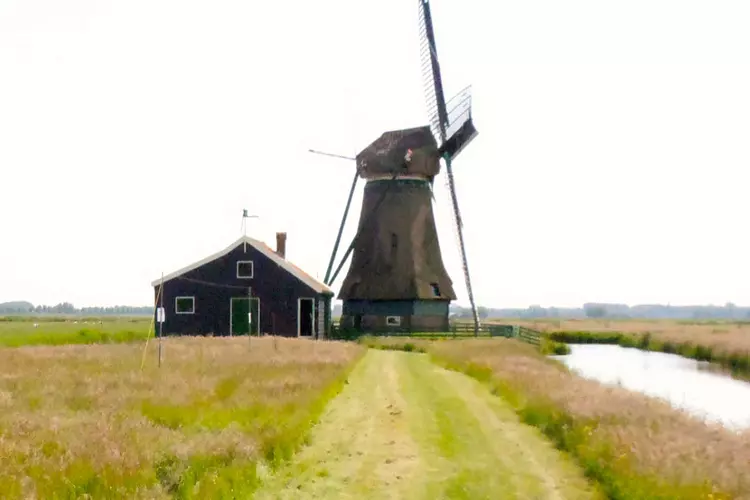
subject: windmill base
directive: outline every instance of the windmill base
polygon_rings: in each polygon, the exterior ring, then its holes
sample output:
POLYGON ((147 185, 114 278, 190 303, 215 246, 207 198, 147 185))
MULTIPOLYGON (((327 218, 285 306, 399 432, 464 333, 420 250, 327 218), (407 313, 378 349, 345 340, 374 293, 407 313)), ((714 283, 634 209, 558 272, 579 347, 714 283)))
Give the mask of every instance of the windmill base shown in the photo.
POLYGON ((342 329, 364 333, 393 332, 422 332, 449 331, 449 300, 415 300, 381 301, 349 300, 344 302, 340 324, 342 329))

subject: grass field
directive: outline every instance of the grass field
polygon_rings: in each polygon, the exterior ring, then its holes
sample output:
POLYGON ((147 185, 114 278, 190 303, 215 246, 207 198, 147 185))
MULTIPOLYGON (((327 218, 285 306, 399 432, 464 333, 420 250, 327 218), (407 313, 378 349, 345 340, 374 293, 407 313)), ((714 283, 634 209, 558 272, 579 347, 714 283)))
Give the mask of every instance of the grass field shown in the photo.
MULTIPOLYGON (((513 405, 522 420, 541 429, 552 441, 575 457, 588 476, 600 482, 609 498, 672 498, 676 499, 721 498, 750 498, 750 477, 745 473, 750 459, 750 432, 736 433, 691 418, 674 410, 666 403, 616 387, 608 387, 572 374, 561 365, 544 357, 530 346, 506 339, 479 340, 425 342, 420 340, 411 341, 408 350, 426 351, 438 362, 448 367, 463 371, 488 384, 494 392, 513 405)), ((400 348, 406 341, 395 339, 370 339, 369 342, 383 347, 400 348)))
POLYGON ((0 486, 3 498, 116 498, 224 498, 231 493, 245 498, 257 485, 256 462, 276 463, 291 456, 327 402, 343 384, 346 373, 363 351, 358 345, 267 338, 247 340, 249 338, 173 339, 165 340, 164 364, 158 369, 154 342, 148 349, 144 371, 140 371, 143 344, 128 344, 0 349, 0 486))
POLYGON ((105 317, 101 318, 61 317, 0 317, 0 347, 13 347, 33 345, 57 345, 131 342, 146 339, 151 322, 151 317, 105 317))
MULTIPOLYGON (((126 497, 131 498, 317 498, 323 496, 349 498, 601 498, 585 477, 595 480, 608 498, 750 498, 750 432, 734 433, 685 416, 663 402, 616 387, 607 387, 574 375, 530 345, 507 339, 428 340, 404 338, 362 339, 361 343, 382 349, 367 351, 353 343, 264 338, 167 338, 163 367, 157 368, 154 341, 142 359, 144 342, 125 343, 145 337, 151 319, 117 319, 99 322, 47 321, 34 328, 32 321, 0 321, 0 345, 29 347, 0 348, 0 487, 4 498, 126 497), (550 443, 567 452, 573 461, 551 448, 550 443), (95 345, 38 345, 88 342, 95 345)), ((549 333, 602 340, 642 339, 688 345, 715 340, 716 352, 742 353, 745 325, 622 321, 536 322, 522 324, 549 333)))

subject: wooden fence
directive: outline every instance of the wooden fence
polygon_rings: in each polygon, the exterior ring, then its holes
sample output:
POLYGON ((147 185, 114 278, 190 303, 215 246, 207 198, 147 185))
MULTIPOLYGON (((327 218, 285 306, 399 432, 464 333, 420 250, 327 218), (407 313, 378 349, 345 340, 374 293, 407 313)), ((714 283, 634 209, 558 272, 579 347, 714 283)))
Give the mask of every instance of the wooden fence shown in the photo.
POLYGON ((489 338, 498 337, 515 338, 524 342, 538 346, 540 345, 542 334, 535 330, 518 325, 496 324, 481 325, 477 334, 472 323, 452 323, 449 331, 422 331, 414 332, 407 330, 392 329, 377 331, 358 332, 342 330, 335 320, 332 325, 331 339, 353 340, 362 336, 391 337, 402 337, 432 339, 445 338, 469 338, 478 337, 489 338))
POLYGON ((517 330, 517 335, 515 335, 518 339, 531 344, 538 346, 540 346, 541 342, 542 334, 538 331, 530 329, 526 327, 520 326, 514 326, 517 330))

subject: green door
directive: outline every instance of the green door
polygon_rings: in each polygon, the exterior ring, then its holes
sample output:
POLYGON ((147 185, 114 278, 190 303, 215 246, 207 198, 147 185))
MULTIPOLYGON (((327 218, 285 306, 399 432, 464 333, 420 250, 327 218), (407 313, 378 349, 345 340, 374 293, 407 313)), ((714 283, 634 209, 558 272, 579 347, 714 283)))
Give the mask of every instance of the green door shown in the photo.
POLYGON ((250 333, 257 336, 259 332, 259 299, 255 297, 236 297, 231 299, 231 305, 230 309, 231 313, 231 335, 246 335, 250 333))

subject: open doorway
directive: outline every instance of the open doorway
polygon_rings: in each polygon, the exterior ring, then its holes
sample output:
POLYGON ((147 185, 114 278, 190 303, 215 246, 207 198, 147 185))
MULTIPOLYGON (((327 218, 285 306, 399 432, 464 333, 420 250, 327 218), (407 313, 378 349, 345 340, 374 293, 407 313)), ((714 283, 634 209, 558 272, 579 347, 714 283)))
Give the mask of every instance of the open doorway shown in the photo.
POLYGON ((315 333, 315 328, 314 315, 315 303, 313 298, 298 298, 298 336, 303 337, 313 337, 315 333))

